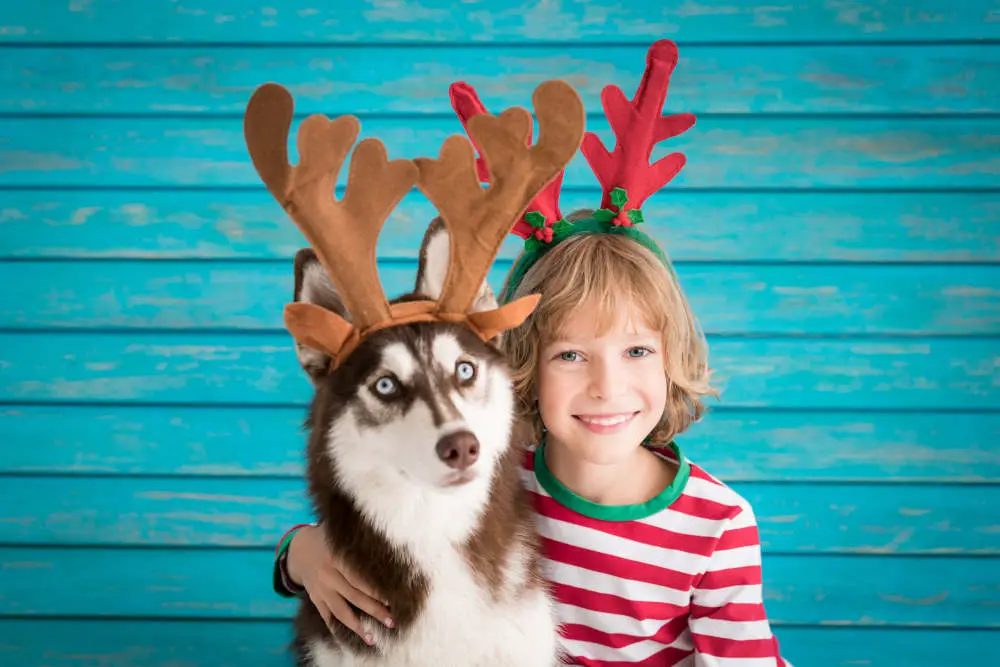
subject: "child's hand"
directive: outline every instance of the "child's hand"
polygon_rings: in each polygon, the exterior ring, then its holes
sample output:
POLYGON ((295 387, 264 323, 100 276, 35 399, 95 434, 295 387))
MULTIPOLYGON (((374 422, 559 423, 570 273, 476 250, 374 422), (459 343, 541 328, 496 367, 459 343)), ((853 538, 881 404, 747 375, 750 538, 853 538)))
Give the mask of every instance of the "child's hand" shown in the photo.
POLYGON ((357 616, 347 603, 351 603, 361 610, 391 627, 393 622, 386 606, 380 602, 370 586, 360 580, 332 555, 328 547, 321 526, 306 526, 296 532, 289 546, 287 566, 289 576, 306 589, 310 599, 332 631, 332 616, 342 623, 368 643, 372 643, 372 637, 364 634, 357 616))

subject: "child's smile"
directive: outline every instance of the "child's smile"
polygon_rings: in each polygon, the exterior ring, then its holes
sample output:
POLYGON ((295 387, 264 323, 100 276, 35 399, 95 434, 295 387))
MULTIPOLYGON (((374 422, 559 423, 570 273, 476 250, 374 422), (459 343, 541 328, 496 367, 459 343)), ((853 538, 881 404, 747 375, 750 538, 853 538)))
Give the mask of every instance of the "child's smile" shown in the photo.
POLYGON ((585 308, 581 308, 561 327, 566 334, 546 345, 542 351, 538 373, 539 412, 548 431, 547 441, 555 447, 565 447, 582 459, 599 464, 616 463, 628 458, 656 426, 663 415, 667 391, 660 332, 650 329, 639 313, 627 308, 621 310, 613 326, 602 332, 596 329, 594 316, 585 308))

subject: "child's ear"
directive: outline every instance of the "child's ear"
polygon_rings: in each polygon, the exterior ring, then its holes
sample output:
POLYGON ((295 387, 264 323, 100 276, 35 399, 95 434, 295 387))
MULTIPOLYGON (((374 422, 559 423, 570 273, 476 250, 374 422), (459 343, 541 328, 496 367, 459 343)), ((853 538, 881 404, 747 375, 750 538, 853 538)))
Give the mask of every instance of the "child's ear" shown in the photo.
MULTIPOLYGON (((440 217, 434 219, 425 233, 420 250, 416 288, 416 292, 427 298, 435 300, 439 299, 444 285, 450 261, 450 241, 446 227, 440 217)), ((499 303, 485 278, 468 312, 477 312, 496 309, 499 303)))
MULTIPOLYGON (((350 322, 350 318, 335 287, 312 248, 303 248, 296 253, 294 260, 294 301, 315 304, 333 312, 350 322)), ((331 358, 326 352, 296 342, 295 347, 299 362, 315 384, 329 373, 331 358)))

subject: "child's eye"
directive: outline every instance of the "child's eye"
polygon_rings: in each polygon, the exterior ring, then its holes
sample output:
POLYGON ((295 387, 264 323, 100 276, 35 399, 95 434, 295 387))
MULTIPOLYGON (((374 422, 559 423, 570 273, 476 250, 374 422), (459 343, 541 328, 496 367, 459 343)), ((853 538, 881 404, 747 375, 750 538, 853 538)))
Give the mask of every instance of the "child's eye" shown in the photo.
POLYGON ((561 353, 560 353, 558 358, 563 361, 567 361, 571 362, 573 361, 577 361, 579 357, 578 353, 574 351, 566 351, 561 353))
POLYGON ((629 357, 634 358, 641 358, 653 354, 653 350, 647 347, 633 347, 628 350, 629 357))

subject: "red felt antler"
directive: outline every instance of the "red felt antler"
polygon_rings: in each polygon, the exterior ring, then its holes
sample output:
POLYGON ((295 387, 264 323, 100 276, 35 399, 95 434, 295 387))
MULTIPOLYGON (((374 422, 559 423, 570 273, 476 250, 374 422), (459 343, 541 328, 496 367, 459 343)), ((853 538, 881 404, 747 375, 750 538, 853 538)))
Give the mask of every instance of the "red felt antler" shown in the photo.
POLYGON ((630 104, 619 86, 609 85, 603 89, 601 98, 605 112, 616 138, 616 146, 611 154, 594 132, 586 132, 580 148, 603 188, 602 208, 613 210, 618 207, 616 223, 629 226, 633 223, 626 214, 628 210, 639 209, 648 197, 669 182, 684 166, 686 159, 682 153, 673 153, 650 165, 652 150, 657 143, 685 132, 695 124, 695 116, 689 113, 661 116, 670 78, 678 60, 677 45, 670 40, 659 40, 652 45, 647 54, 647 65, 634 98, 630 104), (623 188, 627 194, 628 201, 619 208, 612 198, 614 188, 623 188))
MULTIPOLYGON (((562 218, 559 206, 559 198, 564 171, 560 170, 557 175, 529 204, 524 215, 514 225, 511 232, 524 239, 534 236, 540 240, 551 241, 552 235, 551 226, 562 218), (541 228, 527 219, 534 212, 541 213, 544 217, 545 227, 541 228)), ((486 112, 485 107, 472 86, 464 82, 457 82, 450 85, 449 92, 452 105, 468 134, 468 121, 471 117, 486 112)), ((472 139, 477 152, 476 165, 480 181, 485 184, 490 182, 489 170, 481 155, 481 149, 472 139)), ((527 145, 531 145, 530 133, 527 138, 527 145)))

